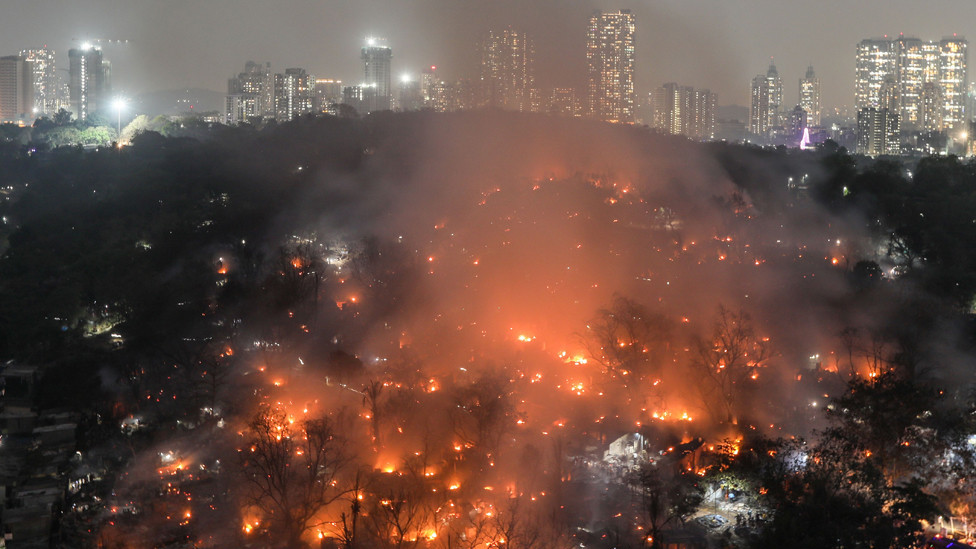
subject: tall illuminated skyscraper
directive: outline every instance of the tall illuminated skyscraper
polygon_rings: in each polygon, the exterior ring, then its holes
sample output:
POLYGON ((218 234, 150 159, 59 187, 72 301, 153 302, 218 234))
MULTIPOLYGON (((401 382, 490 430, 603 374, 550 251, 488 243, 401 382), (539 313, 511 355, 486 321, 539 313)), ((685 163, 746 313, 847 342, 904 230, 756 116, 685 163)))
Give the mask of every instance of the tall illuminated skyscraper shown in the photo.
POLYGON ((901 37, 893 42, 896 59, 896 71, 894 75, 897 87, 898 109, 900 122, 903 128, 908 129, 917 128, 920 124, 920 116, 922 89, 924 83, 927 64, 926 57, 925 44, 921 39, 901 37))
POLYGON ((889 109, 899 117, 899 126, 907 130, 939 131, 963 127, 967 117, 966 102, 968 44, 965 39, 956 37, 946 38, 939 42, 924 41, 903 36, 896 39, 879 38, 864 40, 858 43, 856 61, 855 98, 858 110, 866 108, 889 109))
POLYGON ((0 58, 0 122, 30 124, 34 119, 33 86, 31 64, 22 56, 5 56, 0 58))
POLYGON ((364 73, 363 88, 371 89, 368 95, 370 98, 365 106, 367 112, 390 109, 392 97, 391 84, 391 69, 392 49, 387 46, 379 45, 376 39, 370 38, 362 49, 361 58, 364 64, 364 73))
POLYGON ((799 80, 799 105, 807 114, 806 126, 820 126, 821 122, 821 98, 820 94, 821 84, 820 80, 816 75, 812 66, 809 66, 804 77, 799 80))
POLYGON ((752 82, 750 98, 749 132, 755 135, 766 137, 770 131, 769 120, 769 90, 768 81, 765 75, 760 74, 755 77, 752 82))
POLYGON ((103 60, 102 52, 97 46, 85 45, 81 49, 69 49, 69 95, 71 111, 77 119, 84 120, 92 113, 98 110, 107 108, 111 86, 110 81, 110 69, 107 61, 103 60))
POLYGON ((774 130, 780 126, 780 112, 783 100, 783 90, 782 81, 774 64, 770 63, 769 69, 765 75, 757 75, 753 80, 750 105, 750 122, 749 129, 751 133, 767 138, 774 130))
POLYGON ((769 127, 773 128, 780 125, 780 117, 783 104, 783 86, 782 81, 774 64, 771 62, 766 75, 769 91, 769 104, 768 109, 769 123, 769 127))
POLYGON ((55 52, 49 48, 21 50, 20 54, 31 66, 34 103, 34 111, 37 116, 50 115, 55 113, 62 106, 59 87, 59 80, 57 76, 55 65, 55 52))
POLYGON ((944 38, 940 43, 939 74, 939 83, 942 89, 943 98, 943 124, 946 129, 965 128, 966 120, 965 104, 966 98, 968 51, 968 42, 962 38, 944 38))
POLYGON ((630 123, 634 122, 635 96, 634 84, 635 44, 634 39, 636 20, 630 10, 621 10, 617 12, 602 12, 594 14, 590 19, 587 31, 586 53, 588 69, 587 109, 590 115, 599 119, 614 122, 630 123))
POLYGON ((858 110, 869 107, 878 108, 881 100, 880 96, 882 88, 887 77, 896 74, 896 57, 891 39, 884 38, 882 39, 865 39, 858 44, 856 52, 855 69, 856 73, 855 82, 855 105, 858 110))
POLYGON ((925 41, 922 45, 922 49, 925 61, 925 68, 923 72, 923 83, 927 83, 931 82, 938 83, 939 79, 939 71, 940 47, 938 42, 930 41, 925 41))
POLYGON ((534 84, 534 47, 530 38, 523 32, 508 28, 500 31, 491 30, 481 44, 481 70, 480 77, 483 101, 486 106, 509 110, 524 111, 532 110, 531 101, 534 84))

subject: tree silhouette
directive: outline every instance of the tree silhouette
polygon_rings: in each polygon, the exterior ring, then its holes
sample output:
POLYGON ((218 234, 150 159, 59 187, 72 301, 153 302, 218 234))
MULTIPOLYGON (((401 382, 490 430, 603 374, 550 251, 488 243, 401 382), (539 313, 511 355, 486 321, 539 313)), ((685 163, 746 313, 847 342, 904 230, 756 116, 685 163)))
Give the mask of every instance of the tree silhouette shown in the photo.
POLYGON ((302 535, 310 528, 317 513, 344 495, 349 490, 337 483, 351 459, 345 454, 335 420, 328 417, 299 420, 289 417, 284 410, 265 406, 260 409, 249 423, 244 446, 240 451, 248 501, 263 513, 263 522, 270 525, 269 534, 285 540, 288 547, 300 547, 302 535))
POLYGON ((749 315, 741 310, 737 313, 720 306, 710 339, 696 341, 698 356, 692 362, 692 368, 701 380, 699 384, 705 406, 717 421, 737 424, 738 418, 740 397, 748 380, 764 367, 769 356, 768 339, 756 335, 749 315))

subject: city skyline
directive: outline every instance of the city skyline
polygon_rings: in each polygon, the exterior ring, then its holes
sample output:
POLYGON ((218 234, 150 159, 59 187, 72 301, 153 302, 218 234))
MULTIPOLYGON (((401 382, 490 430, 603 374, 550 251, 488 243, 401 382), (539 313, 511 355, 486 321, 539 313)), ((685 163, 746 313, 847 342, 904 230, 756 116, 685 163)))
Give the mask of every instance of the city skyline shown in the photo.
MULTIPOLYGON (((812 63, 821 81, 824 112, 840 107, 853 107, 854 52, 857 42, 869 37, 899 34, 937 40, 949 35, 976 36, 976 30, 958 22, 976 20, 976 5, 962 0, 948 0, 935 6, 921 6, 905 1, 852 4, 828 1, 816 14, 800 5, 785 5, 767 0, 749 0, 730 7, 703 1, 681 2, 666 0, 650 6, 637 3, 571 0, 557 4, 546 2, 453 2, 430 0, 402 6, 387 1, 320 3, 292 0, 288 6, 309 14, 283 28, 276 22, 278 7, 214 0, 191 4, 170 1, 164 5, 91 0, 66 6, 47 1, 16 4, 6 9, 4 31, 0 36, 0 52, 6 55, 46 45, 57 52, 61 64, 67 51, 87 39, 130 40, 129 44, 104 44, 106 58, 113 60, 116 90, 132 95, 150 91, 196 87, 220 92, 244 60, 268 60, 277 72, 289 67, 304 67, 311 75, 354 83, 362 77, 360 50, 365 36, 383 36, 396 53, 393 65, 394 79, 405 73, 419 78, 422 69, 434 64, 448 78, 477 76, 478 38, 489 29, 515 25, 533 37, 537 50, 539 87, 583 88, 585 84, 585 27, 594 10, 632 9, 637 19, 635 87, 639 97, 671 80, 715 91, 723 104, 748 105, 750 79, 774 60, 785 83, 796 82, 812 63), (235 25, 218 25, 230 12, 234 15, 235 25)), ((784 105, 796 104, 796 86, 786 85, 784 105)))

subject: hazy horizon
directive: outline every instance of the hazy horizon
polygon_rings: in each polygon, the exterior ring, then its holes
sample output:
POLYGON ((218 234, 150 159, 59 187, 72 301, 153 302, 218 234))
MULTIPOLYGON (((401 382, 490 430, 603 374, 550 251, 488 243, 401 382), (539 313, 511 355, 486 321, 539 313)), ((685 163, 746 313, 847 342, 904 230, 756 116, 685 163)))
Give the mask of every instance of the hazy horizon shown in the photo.
POLYGON ((595 10, 631 9, 637 16, 637 92, 640 99, 655 87, 670 81, 716 91, 722 105, 747 105, 751 78, 765 72, 772 57, 784 82, 786 105, 797 101, 797 81, 811 63, 822 81, 824 109, 851 105, 853 97, 854 49, 863 38, 901 33, 934 41, 953 34, 976 38, 976 3, 965 0, 944 0, 928 6, 906 0, 850 2, 831 0, 814 4, 768 0, 747 0, 730 4, 699 0, 663 0, 653 3, 594 0, 539 0, 531 1, 417 0, 406 2, 383 0, 334 1, 292 0, 272 4, 251 0, 155 1, 84 0, 67 4, 50 0, 38 0, 5 6, 0 45, 2 56, 46 45, 56 51, 59 70, 67 70, 67 50, 91 39, 130 40, 127 45, 103 45, 105 57, 113 63, 113 90, 126 96, 167 89, 198 88, 226 92, 226 80, 242 71, 245 61, 270 62, 274 71, 300 66, 316 76, 355 83, 361 79, 360 49, 366 36, 384 37, 393 49, 394 74, 418 74, 425 67, 436 64, 446 80, 477 74, 476 42, 488 29, 511 25, 535 37, 538 86, 581 86, 585 68, 583 48, 587 17, 595 10))

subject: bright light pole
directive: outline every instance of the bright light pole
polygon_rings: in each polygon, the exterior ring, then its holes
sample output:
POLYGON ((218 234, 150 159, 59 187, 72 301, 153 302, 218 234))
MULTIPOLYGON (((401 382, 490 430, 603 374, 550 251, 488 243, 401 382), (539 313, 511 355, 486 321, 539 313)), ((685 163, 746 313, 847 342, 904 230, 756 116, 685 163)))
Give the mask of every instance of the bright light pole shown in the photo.
POLYGON ((122 143, 121 134, 121 111, 125 108, 126 104, 125 99, 119 97, 114 100, 114 106, 117 111, 118 119, 117 138, 118 142, 118 146, 121 147, 122 143))

